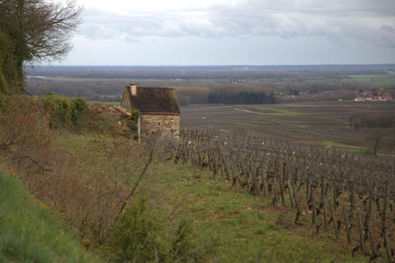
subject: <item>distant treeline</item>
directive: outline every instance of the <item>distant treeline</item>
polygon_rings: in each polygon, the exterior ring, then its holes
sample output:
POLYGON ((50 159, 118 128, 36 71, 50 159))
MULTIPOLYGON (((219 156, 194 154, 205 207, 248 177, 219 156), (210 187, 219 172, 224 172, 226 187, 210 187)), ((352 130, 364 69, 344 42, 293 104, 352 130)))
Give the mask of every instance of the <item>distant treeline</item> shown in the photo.
POLYGON ((208 97, 208 103, 212 103, 235 104, 264 104, 275 103, 275 97, 273 93, 266 94, 263 90, 254 89, 250 88, 230 87, 223 87, 219 88, 214 88, 210 93, 208 97))
MULTIPOLYGON (((275 95, 270 91, 261 86, 255 85, 235 84, 231 84, 214 85, 210 87, 175 87, 176 89, 178 100, 181 105, 196 104, 218 103, 231 104, 252 104, 275 103, 275 95)), ((124 88, 128 83, 124 81, 109 81, 91 80, 87 81, 79 80, 71 80, 33 79, 27 80, 27 90, 30 94, 41 96, 49 93, 53 93, 69 97, 82 97, 90 101, 120 102, 124 88)), ((142 86, 151 86, 151 85, 143 83, 142 86)), ((155 86, 167 86, 158 84, 155 86)))

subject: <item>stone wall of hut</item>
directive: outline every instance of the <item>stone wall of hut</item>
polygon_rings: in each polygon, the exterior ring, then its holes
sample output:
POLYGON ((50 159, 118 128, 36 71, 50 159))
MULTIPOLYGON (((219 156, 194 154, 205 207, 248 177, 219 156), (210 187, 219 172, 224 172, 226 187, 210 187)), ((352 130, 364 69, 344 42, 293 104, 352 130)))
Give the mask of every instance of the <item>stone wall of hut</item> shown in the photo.
POLYGON ((140 128, 139 133, 143 136, 155 133, 159 133, 166 136, 177 137, 179 136, 180 124, 180 116, 176 115, 141 115, 139 120, 140 128))

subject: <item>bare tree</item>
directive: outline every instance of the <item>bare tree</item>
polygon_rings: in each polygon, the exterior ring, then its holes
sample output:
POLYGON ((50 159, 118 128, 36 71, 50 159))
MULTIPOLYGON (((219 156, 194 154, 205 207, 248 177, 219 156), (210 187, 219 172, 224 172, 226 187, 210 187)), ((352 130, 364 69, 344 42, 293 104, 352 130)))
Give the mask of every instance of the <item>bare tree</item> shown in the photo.
MULTIPOLYGON (((0 0, 0 33, 11 43, 6 53, 6 58, 3 58, 3 70, 6 71, 10 66, 14 68, 14 79, 19 80, 19 85, 23 86, 23 64, 29 61, 56 60, 62 58, 71 49, 70 40, 70 34, 80 22, 80 18, 81 9, 77 6, 75 1, 69 1, 65 3, 59 2, 40 0, 0 0)), ((11 74, 6 73, 6 77, 11 74)))
POLYGON ((375 155, 377 155, 377 151, 379 150, 380 142, 382 141, 383 137, 383 131, 382 131, 378 129, 373 130, 367 137, 366 135, 366 140, 371 150, 371 153, 375 155))

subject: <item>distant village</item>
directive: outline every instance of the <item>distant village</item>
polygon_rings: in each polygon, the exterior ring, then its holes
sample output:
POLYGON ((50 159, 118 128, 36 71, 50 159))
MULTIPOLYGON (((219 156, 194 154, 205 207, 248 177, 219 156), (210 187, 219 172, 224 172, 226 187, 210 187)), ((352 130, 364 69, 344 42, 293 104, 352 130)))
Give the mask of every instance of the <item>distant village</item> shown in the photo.
POLYGON ((392 96, 388 94, 384 94, 384 92, 379 90, 368 90, 360 93, 360 94, 353 100, 357 102, 372 101, 392 101, 392 96))

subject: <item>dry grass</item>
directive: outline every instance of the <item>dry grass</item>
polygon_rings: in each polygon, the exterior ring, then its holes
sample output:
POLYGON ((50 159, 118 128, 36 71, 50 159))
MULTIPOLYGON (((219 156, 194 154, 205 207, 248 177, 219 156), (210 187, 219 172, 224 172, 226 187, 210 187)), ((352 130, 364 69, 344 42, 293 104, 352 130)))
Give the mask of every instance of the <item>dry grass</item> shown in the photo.
POLYGON ((139 173, 140 167, 144 163, 148 148, 143 145, 139 145, 130 140, 119 138, 110 141, 104 138, 95 137, 86 145, 71 148, 65 145, 70 142, 60 141, 53 130, 48 128, 48 115, 40 101, 25 97, 10 97, 2 102, 2 113, 0 117, 0 157, 2 162, 9 170, 22 176, 30 191, 38 198, 51 207, 57 209, 63 213, 78 234, 92 243, 101 244, 106 239, 113 224, 128 200, 131 192, 135 186, 133 182, 139 173))

